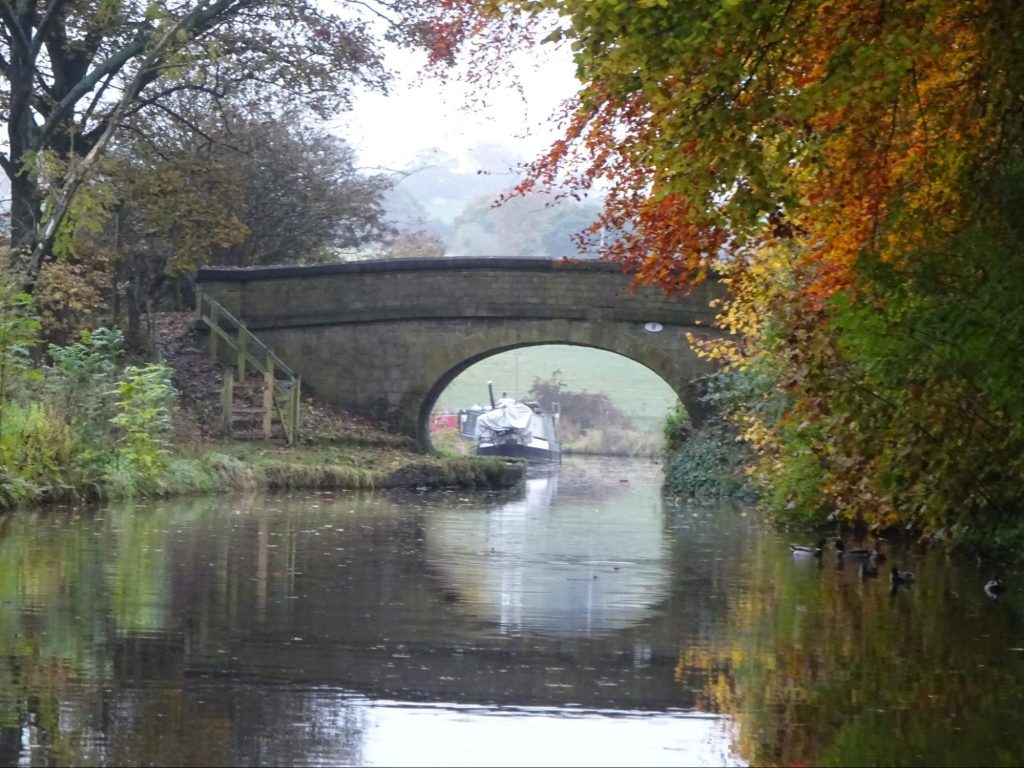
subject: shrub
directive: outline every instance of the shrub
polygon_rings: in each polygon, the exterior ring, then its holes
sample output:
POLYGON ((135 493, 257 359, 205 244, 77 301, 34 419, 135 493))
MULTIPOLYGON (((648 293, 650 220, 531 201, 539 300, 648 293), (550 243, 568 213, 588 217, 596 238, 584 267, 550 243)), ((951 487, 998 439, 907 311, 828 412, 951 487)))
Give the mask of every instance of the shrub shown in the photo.
POLYGON ((694 430, 682 405, 667 420, 664 430, 666 445, 665 487, 668 491, 702 501, 729 500, 753 502, 758 495, 748 470, 754 459, 753 451, 730 421, 730 416, 747 402, 750 390, 760 384, 751 375, 731 370, 722 370, 701 379, 705 393, 701 400, 715 410, 699 429, 694 430))
POLYGON ((32 370, 29 352, 39 330, 40 324, 31 314, 31 297, 10 285, 0 283, 0 443, 4 438, 9 412, 21 386, 29 379, 38 377, 32 370))
POLYGON ((640 456, 658 456, 661 452, 660 447, 654 444, 656 437, 635 428, 629 418, 613 404, 606 393, 574 392, 567 389, 557 369, 548 380, 536 378, 529 392, 546 410, 552 410, 555 403, 559 404, 559 438, 563 451, 571 453, 640 456))
POLYGON ((60 419, 67 423, 73 423, 76 430, 85 433, 83 437, 90 441, 105 441, 106 423, 114 414, 115 402, 111 391, 117 380, 119 370, 118 361, 123 353, 124 341, 122 331, 99 328, 93 331, 84 331, 77 341, 66 346, 48 345, 48 355, 51 361, 45 372, 47 391, 60 419))
POLYGON ((738 440, 736 431, 722 418, 713 418, 687 438, 669 455, 665 471, 665 489, 674 493, 701 501, 723 500, 753 501, 756 495, 745 471, 750 457, 748 448, 738 440))
POLYGON ((125 472, 134 477, 131 486, 151 490, 156 488, 166 469, 169 455, 168 440, 173 428, 172 417, 176 394, 171 381, 171 369, 166 365, 155 363, 140 367, 128 366, 117 386, 117 415, 110 421, 121 430, 115 442, 116 446, 115 463, 117 473, 125 472))

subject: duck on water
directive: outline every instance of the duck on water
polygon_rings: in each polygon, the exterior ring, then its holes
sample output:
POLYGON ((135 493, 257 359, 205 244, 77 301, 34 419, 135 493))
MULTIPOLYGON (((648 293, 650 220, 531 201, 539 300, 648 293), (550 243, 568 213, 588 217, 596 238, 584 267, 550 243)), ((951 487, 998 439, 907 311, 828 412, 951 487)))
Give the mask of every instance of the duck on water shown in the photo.
POLYGON ((820 558, 822 554, 827 541, 824 537, 817 542, 816 546, 807 546, 795 544, 790 544, 789 546, 792 554, 797 557, 811 557, 820 558))
MULTIPOLYGON (((879 571, 878 564, 888 559, 881 549, 881 541, 876 539, 871 548, 847 548, 845 542, 840 538, 835 538, 833 544, 841 565, 843 558, 860 560, 859 575, 862 581, 878 577, 879 571)), ((893 564, 890 571, 890 586, 893 593, 906 589, 916 582, 916 575, 909 571, 900 569, 893 564)), ((813 546, 790 543, 789 548, 792 555, 799 558, 810 557, 820 559, 827 544, 827 539, 822 538, 813 546)), ((983 590, 990 599, 997 600, 1007 589, 1000 575, 994 575, 983 585, 983 590)))
POLYGON ((895 565, 891 567, 890 580, 891 590, 895 592, 900 589, 908 587, 916 581, 915 575, 911 572, 898 569, 895 565))
POLYGON ((881 551, 881 541, 876 539, 871 547, 847 548, 844 541, 838 537, 833 544, 839 557, 847 557, 855 559, 866 559, 871 558, 877 563, 883 562, 887 559, 885 554, 881 551))
POLYGON ((985 594, 992 599, 996 599, 1005 592, 1006 588, 1004 583, 1000 577, 997 575, 989 579, 983 587, 985 594))

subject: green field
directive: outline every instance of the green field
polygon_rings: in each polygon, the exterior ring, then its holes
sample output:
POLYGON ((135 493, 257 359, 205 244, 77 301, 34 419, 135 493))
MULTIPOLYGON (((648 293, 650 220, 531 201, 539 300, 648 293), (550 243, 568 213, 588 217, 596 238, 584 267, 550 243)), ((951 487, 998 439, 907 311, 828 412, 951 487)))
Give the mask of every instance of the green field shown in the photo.
POLYGON ((548 379, 557 369, 567 389, 574 392, 605 393, 624 414, 631 418, 638 429, 660 431, 665 418, 675 407, 677 397, 668 384, 648 369, 620 355, 590 348, 562 345, 544 345, 524 348, 496 355, 476 364, 457 377, 442 394, 435 406, 435 411, 454 411, 477 404, 486 405, 488 397, 487 381, 493 381, 496 398, 504 391, 519 399, 526 398, 535 378, 548 379))

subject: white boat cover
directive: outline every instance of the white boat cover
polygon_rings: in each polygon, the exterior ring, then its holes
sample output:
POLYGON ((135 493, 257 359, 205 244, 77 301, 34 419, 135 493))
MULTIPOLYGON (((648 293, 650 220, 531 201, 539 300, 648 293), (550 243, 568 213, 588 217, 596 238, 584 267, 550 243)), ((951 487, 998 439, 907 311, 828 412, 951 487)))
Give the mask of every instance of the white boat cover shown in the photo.
POLYGON ((522 435, 527 442, 531 439, 530 427, 535 414, 529 406, 518 402, 513 402, 507 405, 492 410, 480 415, 477 420, 477 437, 486 432, 497 432, 512 429, 522 435))

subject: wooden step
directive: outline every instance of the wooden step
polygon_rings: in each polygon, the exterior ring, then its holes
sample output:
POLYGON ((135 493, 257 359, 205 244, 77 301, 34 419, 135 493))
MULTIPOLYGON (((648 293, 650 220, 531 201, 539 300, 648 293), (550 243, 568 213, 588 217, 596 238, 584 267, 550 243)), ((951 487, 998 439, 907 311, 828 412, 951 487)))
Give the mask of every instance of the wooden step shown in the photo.
POLYGON ((255 424, 263 425, 263 414, 254 414, 250 416, 231 416, 231 422, 232 426, 251 426, 255 424))
POLYGON ((268 438, 263 434, 262 430, 240 430, 232 429, 231 438, 241 440, 263 440, 261 439, 277 440, 281 439, 285 436, 278 430, 272 430, 270 437, 268 438))
POLYGON ((232 439, 243 440, 252 440, 273 439, 271 438, 266 438, 263 433, 262 430, 258 431, 247 430, 243 431, 237 430, 233 430, 231 436, 232 439))
MULTIPOLYGON (((264 385, 262 379, 250 384, 240 385, 236 382, 233 389, 235 394, 242 394, 256 396, 262 396, 264 389, 264 385)), ((215 387, 209 387, 204 390, 211 395, 219 395, 223 389, 223 385, 215 387)))

